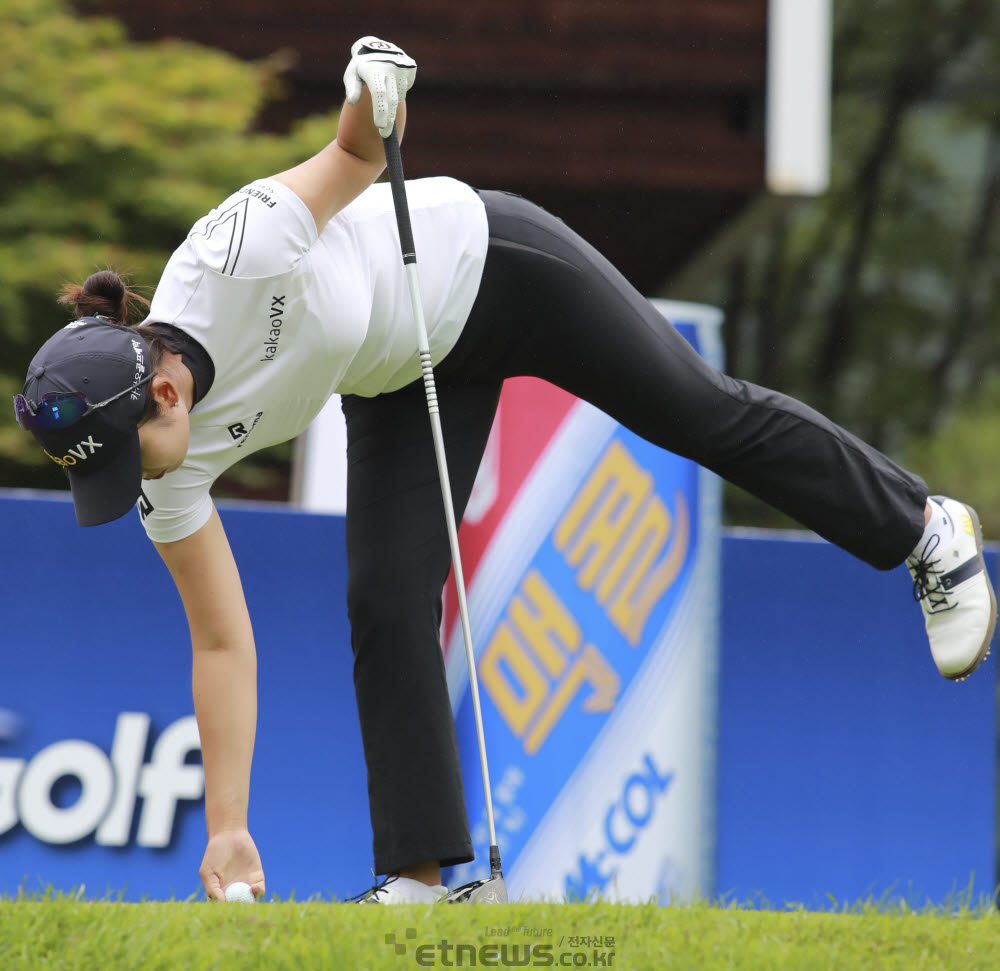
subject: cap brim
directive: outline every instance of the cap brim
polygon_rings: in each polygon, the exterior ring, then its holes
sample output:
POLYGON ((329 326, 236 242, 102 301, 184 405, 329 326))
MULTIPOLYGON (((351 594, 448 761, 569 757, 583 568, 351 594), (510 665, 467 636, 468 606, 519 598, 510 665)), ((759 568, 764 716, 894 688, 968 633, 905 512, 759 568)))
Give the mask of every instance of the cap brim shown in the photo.
POLYGON ((70 484, 78 524, 82 526, 93 526, 108 523, 125 515, 136 503, 141 493, 142 477, 141 454, 137 427, 120 446, 112 462, 98 471, 85 475, 69 474, 70 484))

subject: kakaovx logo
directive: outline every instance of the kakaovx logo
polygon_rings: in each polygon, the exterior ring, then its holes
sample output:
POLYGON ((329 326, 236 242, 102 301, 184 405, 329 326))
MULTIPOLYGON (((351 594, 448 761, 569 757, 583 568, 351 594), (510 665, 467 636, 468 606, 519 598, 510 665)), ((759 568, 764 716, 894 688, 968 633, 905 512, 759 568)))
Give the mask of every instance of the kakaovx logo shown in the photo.
POLYGON ((53 461, 62 467, 73 467, 79 462, 85 462, 91 455, 95 454, 97 449, 103 447, 103 443, 97 442, 90 436, 69 449, 67 454, 61 457, 55 456, 43 449, 44 453, 53 461))

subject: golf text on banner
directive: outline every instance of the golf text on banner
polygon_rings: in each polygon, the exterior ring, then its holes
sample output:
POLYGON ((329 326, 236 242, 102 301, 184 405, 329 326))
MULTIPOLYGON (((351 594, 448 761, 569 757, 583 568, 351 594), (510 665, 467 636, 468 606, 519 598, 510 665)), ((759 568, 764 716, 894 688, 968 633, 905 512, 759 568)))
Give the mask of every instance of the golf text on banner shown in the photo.
MULTIPOLYGON (((715 710, 718 638, 719 480, 695 464, 653 447, 595 408, 543 382, 526 378, 507 382, 460 535, 490 763, 497 834, 511 896, 583 899, 597 894, 614 899, 684 898, 713 891, 715 710)), ((459 737, 477 861, 454 869, 448 880, 456 884, 488 875, 483 848, 488 841, 482 791, 473 783, 479 768, 461 633, 450 583, 445 616, 446 664, 459 737)), ((654 301, 696 349, 714 365, 720 366, 720 310, 674 301, 654 301)))

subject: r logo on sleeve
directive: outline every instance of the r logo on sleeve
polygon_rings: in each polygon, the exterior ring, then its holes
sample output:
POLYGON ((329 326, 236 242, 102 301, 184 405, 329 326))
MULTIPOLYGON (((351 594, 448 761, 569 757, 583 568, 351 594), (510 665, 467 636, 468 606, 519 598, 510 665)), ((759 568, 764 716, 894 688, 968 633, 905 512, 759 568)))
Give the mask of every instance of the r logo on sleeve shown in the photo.
POLYGON ((154 507, 153 505, 143 490, 141 489, 139 498, 137 501, 137 507, 142 521, 145 521, 148 515, 154 511, 154 507))

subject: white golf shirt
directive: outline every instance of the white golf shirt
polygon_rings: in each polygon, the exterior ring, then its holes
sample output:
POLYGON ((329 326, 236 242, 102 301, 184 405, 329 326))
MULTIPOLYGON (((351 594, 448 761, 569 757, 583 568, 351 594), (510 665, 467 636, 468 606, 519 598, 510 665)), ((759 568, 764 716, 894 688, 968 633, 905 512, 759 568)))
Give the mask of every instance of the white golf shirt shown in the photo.
MULTIPOLYGON (((211 357, 216 373, 209 392, 190 412, 191 438, 184 465, 160 479, 145 481, 138 505, 148 536, 157 542, 172 542, 192 534, 208 520, 213 506, 208 492, 217 477, 246 454, 300 435, 334 392, 371 396, 400 388, 420 376, 416 334, 389 185, 375 184, 330 220, 319 234, 307 206, 287 187, 272 180, 258 180, 235 193, 199 221, 169 260, 153 297, 148 320, 172 324, 196 339, 211 357)), ((486 255, 488 231, 484 206, 472 188, 449 178, 433 178, 406 183, 422 299, 433 363, 438 363, 456 343, 476 297, 486 255)))

